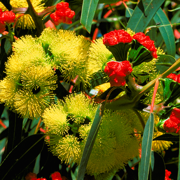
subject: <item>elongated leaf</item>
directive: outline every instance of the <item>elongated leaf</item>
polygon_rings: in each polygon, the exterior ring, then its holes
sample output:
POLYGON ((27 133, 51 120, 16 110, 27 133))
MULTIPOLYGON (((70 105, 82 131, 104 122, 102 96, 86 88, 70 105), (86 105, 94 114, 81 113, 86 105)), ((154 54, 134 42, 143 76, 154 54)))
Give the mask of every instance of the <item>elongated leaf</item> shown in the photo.
MULTIPOLYGON (((160 22, 160 26, 159 29, 164 41, 165 42, 168 54, 174 56, 175 54, 175 41, 172 28, 171 27, 170 23, 167 17, 164 13, 161 8, 159 8, 154 17, 153 16, 153 21, 154 19, 155 23, 159 24, 160 22)), ((126 17, 130 17, 133 18, 131 17, 132 15, 134 16, 133 10, 129 8, 128 7, 128 12, 126 9, 126 17)), ((155 44, 160 46, 160 43, 157 42, 159 39, 157 36, 155 44)), ((139 29, 139 31, 143 31, 145 29, 139 29)), ((134 28, 129 26, 126 27, 134 28)), ((129 24, 129 22, 127 23, 129 24)), ((136 31, 137 33, 137 30, 136 31)))
POLYGON ((167 141, 178 142, 179 140, 179 136, 177 135, 168 134, 164 134, 162 135, 157 137, 152 140, 158 140, 167 141))
POLYGON ((148 178, 150 163, 151 154, 152 144, 154 128, 154 115, 151 113, 145 127, 143 135, 142 146, 142 152, 140 166, 139 176, 139 180, 147 180, 148 178))
POLYGON ((164 180, 165 178, 165 164, 163 158, 157 153, 153 151, 151 151, 151 174, 150 176, 152 180, 164 180))
POLYGON ((3 157, 7 157, 5 156, 10 153, 15 146, 21 141, 22 131, 22 123, 23 119, 19 117, 18 116, 17 114, 9 110, 8 112, 9 114, 9 120, 8 137, 8 142, 7 146, 5 150, 5 155, 4 153, 3 157))
POLYGON ((14 178, 28 166, 37 156, 40 152, 43 147, 44 141, 44 135, 40 134, 35 134, 37 135, 33 135, 26 138, 15 147, 6 157, 2 163, 0 167, 0 179, 3 180, 9 180, 14 178))
POLYGON ((170 23, 167 17, 161 8, 159 8, 154 17, 155 18, 153 18, 156 23, 160 23, 161 27, 159 27, 159 29, 164 40, 166 45, 167 51, 168 54, 174 56, 175 56, 175 50, 176 52, 175 45, 175 40, 172 28, 170 23))
POLYGON ((83 4, 82 9, 81 17, 80 21, 82 25, 86 28, 86 29, 90 34, 91 28, 91 27, 93 19, 98 3, 99 0, 83 0, 83 4))
POLYGON ((87 139, 83 153, 79 167, 78 172, 77 180, 83 180, 84 178, 85 173, 87 164, 95 141, 99 128, 102 116, 101 115, 101 106, 99 105, 97 109, 96 113, 91 129, 87 138, 87 139))
POLYGON ((134 31, 136 32, 140 32, 144 31, 144 30, 147 26, 157 11, 164 1, 165 0, 143 0, 143 1, 141 0, 137 6, 136 7, 129 21, 128 22, 127 28, 129 28, 134 31))
POLYGON ((156 66, 157 70, 161 73, 165 72, 174 62, 175 64, 175 60, 176 61, 174 57, 170 55, 158 55, 158 60, 156 64, 156 66))

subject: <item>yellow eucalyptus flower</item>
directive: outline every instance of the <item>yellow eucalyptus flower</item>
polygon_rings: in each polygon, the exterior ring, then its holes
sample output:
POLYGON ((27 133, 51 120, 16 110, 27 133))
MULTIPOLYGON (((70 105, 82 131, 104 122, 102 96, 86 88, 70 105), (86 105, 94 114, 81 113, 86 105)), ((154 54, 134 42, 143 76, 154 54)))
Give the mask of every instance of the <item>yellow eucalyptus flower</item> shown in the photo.
POLYGON ((76 36, 75 32, 66 30, 61 30, 57 31, 46 28, 43 32, 41 36, 39 37, 39 41, 43 43, 46 47, 49 53, 52 55, 53 59, 51 62, 53 67, 58 68, 62 74, 64 76, 65 80, 70 81, 78 77, 76 83, 77 87, 81 82, 83 87, 85 87, 88 82, 87 65, 88 64, 87 57, 87 52, 89 48, 90 42, 86 40, 84 36, 76 36), (54 38, 52 40, 52 37, 56 37, 54 38))
POLYGON ((110 112, 106 111, 103 116, 101 125, 91 154, 88 162, 87 169, 88 174, 94 175, 95 174, 99 174, 103 173, 108 172, 115 168, 123 168, 126 163, 135 156, 139 155, 138 154, 138 149, 139 145, 137 139, 133 135, 133 129, 129 123, 128 124, 128 119, 125 119, 122 115, 121 117, 121 112, 110 112))
MULTIPOLYGON (((81 148, 80 147, 80 141, 79 143, 78 138, 72 135, 66 135, 66 136, 60 139, 59 142, 56 142, 55 149, 51 151, 53 152, 56 151, 54 154, 57 154, 59 159, 60 159, 66 163, 67 164, 71 164, 71 163, 79 161, 80 157, 81 148)), ((51 145, 50 148, 51 150, 51 145)))
MULTIPOLYGON (((25 14, 19 18, 16 24, 16 27, 19 27, 25 29, 25 28, 30 29, 35 29, 36 27, 34 22, 32 18, 29 14, 25 14)), ((11 6, 15 8, 19 8, 28 7, 27 1, 25 0, 10 0, 10 2, 11 6)), ((44 10, 45 9, 44 4, 41 0, 31 0, 31 2, 36 12, 40 12, 44 10)), ((0 8, 4 10, 7 10, 5 6, 0 2, 0 8)), ((17 18, 20 14, 16 14, 17 18)))
POLYGON ((47 128, 48 126, 48 133, 59 135, 61 135, 60 136, 65 134, 68 133, 69 128, 67 118, 67 114, 63 109, 63 107, 59 104, 55 105, 53 105, 48 108, 46 108, 43 114, 42 119, 43 117, 43 121, 45 124, 47 128))
POLYGON ((5 103, 5 105, 9 107, 13 107, 14 102, 14 98, 16 91, 17 93, 18 87, 18 83, 17 85, 16 80, 12 80, 12 79, 6 77, 5 79, 4 77, 4 79, 0 81, 0 101, 1 103, 5 103))
MULTIPOLYGON (((155 151, 161 153, 165 150, 167 150, 173 143, 170 141, 163 141, 159 140, 156 140, 152 141, 152 147, 153 151, 155 151)), ((163 133, 158 131, 154 132, 153 138, 155 138, 159 136, 163 135, 163 133)))
POLYGON ((106 47, 103 43, 102 37, 101 39, 97 39, 96 41, 91 43, 91 45, 89 49, 89 57, 88 62, 89 60, 88 69, 88 74, 92 75, 94 73, 100 70, 102 70, 103 65, 107 63, 112 57, 113 59, 113 55, 112 54, 106 47))
POLYGON ((51 66, 45 66, 47 67, 39 66, 32 66, 28 68, 24 70, 25 71, 21 73, 20 83, 22 84, 22 88, 19 89, 16 93, 14 99, 14 106, 17 112, 21 114, 23 117, 36 118, 42 115, 43 112, 45 108, 46 108, 50 105, 50 101, 54 98, 54 96, 51 91, 56 89, 56 78, 55 73, 51 68, 51 66))
POLYGON ((93 101, 92 103, 91 100, 84 96, 86 95, 82 94, 83 93, 77 95, 73 94, 66 98, 65 97, 65 102, 62 102, 62 107, 63 105, 64 109, 70 116, 75 123, 79 124, 84 122, 85 118, 88 118, 90 120, 94 118, 94 115, 96 111, 96 109, 93 105, 93 101))

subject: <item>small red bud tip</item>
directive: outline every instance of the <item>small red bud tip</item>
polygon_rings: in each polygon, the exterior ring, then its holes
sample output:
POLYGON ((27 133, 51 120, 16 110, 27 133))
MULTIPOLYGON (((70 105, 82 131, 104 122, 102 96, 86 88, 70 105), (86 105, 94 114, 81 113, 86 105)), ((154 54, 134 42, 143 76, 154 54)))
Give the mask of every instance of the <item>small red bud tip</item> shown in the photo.
POLYGON ((133 39, 134 39, 136 40, 150 51, 152 52, 152 56, 155 58, 157 58, 157 49, 155 48, 154 41, 151 40, 149 36, 147 36, 143 33, 141 32, 136 33, 133 37, 133 39))
POLYGON ((108 33, 104 34, 103 43, 107 46, 113 46, 119 43, 130 43, 132 41, 132 37, 127 32, 123 30, 115 30, 113 31, 112 31, 108 33))
POLYGON ((111 87, 112 86, 124 86, 126 83, 126 79, 125 79, 127 75, 129 75, 132 71, 133 70, 129 61, 124 61, 120 62, 114 61, 110 61, 109 63, 108 61, 106 68, 105 66, 104 72, 109 76, 110 80, 111 87))
POLYGON ((71 24, 72 22, 73 17, 75 16, 75 12, 70 9, 69 7, 69 3, 65 2, 61 2, 57 4, 56 7, 56 11, 50 15, 51 18, 54 24, 57 25, 61 23, 71 24))

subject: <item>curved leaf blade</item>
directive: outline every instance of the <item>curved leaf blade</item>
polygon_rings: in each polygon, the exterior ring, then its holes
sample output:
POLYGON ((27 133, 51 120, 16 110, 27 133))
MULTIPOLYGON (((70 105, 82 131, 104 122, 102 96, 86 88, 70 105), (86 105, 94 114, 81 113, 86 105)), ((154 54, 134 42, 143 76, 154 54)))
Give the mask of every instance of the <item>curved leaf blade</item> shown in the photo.
POLYGON ((142 152, 140 166, 139 176, 139 180, 148 180, 148 177, 150 165, 151 154, 152 144, 154 128, 154 115, 151 113, 146 124, 143 135, 142 146, 142 152))
POLYGON ((176 52, 175 44, 175 40, 172 28, 171 29, 171 25, 167 17, 161 8, 159 8, 154 17, 155 18, 153 18, 156 23, 160 23, 161 26, 159 28, 161 34, 165 42, 167 50, 167 53, 170 55, 175 56, 175 50, 176 52))
POLYGON ((156 66, 157 70, 161 73, 165 72, 171 65, 172 67, 173 62, 174 64, 175 62, 176 61, 174 57, 170 55, 159 55, 158 53, 158 61, 156 62, 156 66))
POLYGON ((35 134, 37 135, 33 135, 26 138, 17 145, 6 157, 2 163, 0 167, 0 178, 1 180, 12 179, 14 178, 28 166, 38 155, 41 151, 43 147, 44 143, 44 135, 42 134, 35 134))
POLYGON ((82 10, 80 22, 85 28, 90 34, 91 28, 91 27, 93 19, 98 3, 99 0, 83 0, 82 10))
POLYGON ((89 158, 95 141, 99 128, 102 116, 101 113, 101 105, 99 105, 97 109, 93 123, 88 136, 87 139, 84 149, 83 153, 79 167, 78 172, 77 180, 84 180, 84 176, 85 174, 86 168, 88 161, 89 158))
POLYGON ((165 164, 163 159, 162 156, 161 156, 157 153, 155 151, 151 151, 151 173, 152 171, 151 178, 153 180, 164 180, 165 178, 165 164))
POLYGON ((162 135, 157 137, 152 140, 158 140, 167 141, 178 142, 179 140, 179 136, 177 135, 168 134, 164 134, 162 135))
POLYGON ((157 11, 164 1, 165 0, 143 0, 143 1, 141 0, 137 6, 136 7, 129 21, 128 22, 127 28, 129 28, 134 31, 136 32, 140 32, 144 31, 144 30, 147 26, 157 11))

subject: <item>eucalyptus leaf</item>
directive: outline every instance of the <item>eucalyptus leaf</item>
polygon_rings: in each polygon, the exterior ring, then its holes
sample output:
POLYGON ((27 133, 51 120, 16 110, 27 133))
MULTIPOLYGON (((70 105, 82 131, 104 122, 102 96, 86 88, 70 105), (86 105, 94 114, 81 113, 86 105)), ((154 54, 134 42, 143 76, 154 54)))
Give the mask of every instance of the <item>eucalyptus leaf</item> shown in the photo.
POLYGON ((154 140, 167 141, 178 142, 179 140, 179 136, 178 135, 174 135, 170 134, 166 133, 168 134, 164 134, 157 137, 152 140, 156 141, 154 140))
POLYGON ((137 32, 143 32, 144 30, 147 26, 157 11, 164 1, 165 0, 142 0, 138 4, 133 12, 131 17, 129 21, 128 22, 127 28, 129 28, 134 31, 137 32))
POLYGON ((26 138, 17 145, 6 157, 1 164, 0 169, 0 179, 3 180, 12 179, 14 178, 28 166, 38 155, 41 151, 43 147, 44 141, 44 135, 42 134, 35 134, 37 135, 33 135, 26 138))
POLYGON ((150 176, 152 180, 164 180, 165 178, 165 164, 163 158, 156 152, 155 151, 151 151, 151 167, 150 165, 151 171, 149 172, 151 172, 150 176))
POLYGON ((176 61, 174 57, 170 55, 159 55, 158 53, 158 59, 156 63, 156 67, 159 72, 162 73, 166 71, 171 65, 172 67, 173 62, 174 64, 175 62, 176 61))
POLYGON ((91 27, 94 16, 98 3, 99 0, 83 0, 83 3, 81 17, 80 22, 90 34, 91 31, 91 27))
POLYGON ((152 144, 154 128, 154 115, 151 113, 145 126, 144 133, 143 132, 142 148, 141 161, 139 167, 139 180, 148 180, 148 177, 150 165, 151 154, 152 144))
POLYGON ((77 180, 84 180, 84 176, 85 174, 86 168, 88 161, 89 158, 95 141, 99 128, 102 116, 101 115, 101 105, 99 105, 97 109, 93 123, 87 138, 87 140, 84 148, 82 157, 80 163, 78 171, 77 180))
POLYGON ((170 23, 166 15, 160 7, 153 18, 155 22, 156 23, 160 23, 160 25, 159 29, 162 36, 166 45, 167 51, 168 54, 174 56, 175 56, 175 50, 176 52, 175 44, 175 40, 172 28, 170 23))

